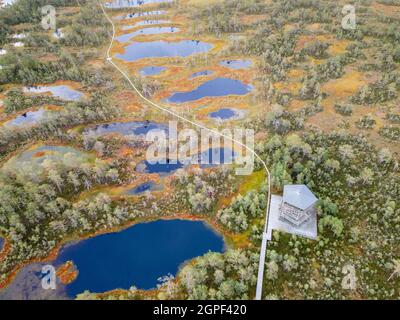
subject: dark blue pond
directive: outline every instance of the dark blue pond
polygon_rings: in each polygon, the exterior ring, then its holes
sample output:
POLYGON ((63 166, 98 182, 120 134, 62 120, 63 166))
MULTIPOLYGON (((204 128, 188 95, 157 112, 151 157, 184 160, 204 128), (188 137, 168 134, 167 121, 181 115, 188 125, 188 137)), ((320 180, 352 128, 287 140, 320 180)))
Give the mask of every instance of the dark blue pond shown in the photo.
POLYGON ((155 11, 141 12, 133 13, 122 16, 120 16, 116 17, 117 20, 132 19, 148 16, 157 15, 162 15, 167 14, 167 11, 157 10, 155 11))
POLYGON ((244 69, 248 68, 252 66, 252 61, 248 60, 224 60, 226 61, 221 61, 220 64, 222 66, 227 67, 231 69, 236 69, 236 70, 240 69, 244 69))
POLYGON ((190 80, 191 79, 202 76, 212 75, 213 73, 213 71, 207 70, 203 70, 205 71, 200 71, 195 73, 190 76, 190 80))
POLYGON ((142 35, 153 35, 158 34, 175 33, 180 31, 180 29, 175 27, 147 27, 149 28, 144 28, 133 32, 116 37, 116 41, 117 40, 122 43, 127 42, 133 38, 142 35))
POLYGON ((175 103, 180 103, 193 101, 201 99, 205 97, 213 97, 231 95, 245 95, 249 93, 252 89, 252 85, 247 85, 240 81, 228 78, 217 78, 206 82, 200 85, 199 87, 192 91, 186 92, 179 92, 175 93, 168 98, 166 102, 175 103))
POLYGON ((217 121, 222 121, 235 120, 242 119, 245 115, 246 112, 244 110, 240 110, 231 108, 222 108, 214 112, 209 113, 208 116, 213 119, 217 121))
POLYGON ((155 3, 165 3, 172 2, 172 0, 115 0, 106 3, 103 5, 107 8, 114 9, 121 8, 140 7, 140 6, 155 3))
POLYGON ((85 130, 85 133, 89 133, 93 134, 97 136, 103 135, 111 133, 118 133, 125 136, 130 135, 146 135, 149 131, 154 130, 163 130, 167 133, 168 129, 166 125, 150 122, 114 122, 116 123, 103 124, 90 129, 85 130))
POLYGON ((157 160, 150 162, 146 160, 138 164, 135 170, 139 172, 152 173, 156 173, 162 175, 167 175, 172 173, 177 170, 186 166, 187 165, 200 165, 201 168, 206 168, 215 166, 223 164, 232 164, 236 156, 234 151, 228 148, 211 148, 207 150, 191 157, 187 160, 181 162, 179 161, 170 161, 166 162, 166 159, 161 159, 164 161, 155 162, 157 160))
POLYGON ((0 238, 0 252, 3 248, 4 242, 4 240, 1 236, 0 238))
POLYGON ((122 30, 128 30, 132 28, 140 26, 156 25, 165 24, 169 24, 173 22, 169 20, 142 20, 144 21, 140 21, 131 26, 128 26, 122 27, 122 30))
POLYGON ((166 70, 166 67, 158 66, 149 66, 145 67, 140 70, 140 74, 144 76, 154 75, 158 75, 159 74, 165 70, 166 70))
POLYGON ((54 96, 59 98, 63 100, 77 101, 83 97, 83 93, 80 92, 69 87, 65 85, 59 85, 55 86, 36 86, 23 88, 23 91, 27 93, 45 93, 49 92, 54 96))
POLYGON ((177 161, 163 161, 167 163, 161 163, 157 162, 153 163, 146 160, 147 161, 144 161, 138 165, 136 170, 139 172, 153 173, 157 173, 162 175, 165 174, 169 174, 183 167, 184 166, 181 162, 177 161))
POLYGON ((119 288, 128 289, 134 285, 140 289, 150 289, 156 287, 158 278, 169 274, 176 275, 182 263, 211 251, 216 252, 224 252, 224 239, 204 223, 197 221, 177 220, 161 221, 139 224, 117 233, 102 235, 65 247, 57 259, 57 265, 72 260, 77 267, 79 274, 76 280, 66 287, 68 295, 72 297, 86 290, 93 292, 103 292, 119 288))
POLYGON ((153 182, 147 182, 127 191, 127 194, 130 195, 138 195, 143 193, 147 191, 153 190, 155 188, 156 184, 153 182))
POLYGON ((125 48, 125 53, 121 54, 117 54, 116 57, 124 60, 130 62, 136 61, 145 58, 170 57, 174 57, 178 56, 185 57, 198 53, 203 53, 209 51, 213 46, 207 43, 194 40, 184 40, 177 42, 158 41, 148 42, 134 42, 129 45, 125 48))

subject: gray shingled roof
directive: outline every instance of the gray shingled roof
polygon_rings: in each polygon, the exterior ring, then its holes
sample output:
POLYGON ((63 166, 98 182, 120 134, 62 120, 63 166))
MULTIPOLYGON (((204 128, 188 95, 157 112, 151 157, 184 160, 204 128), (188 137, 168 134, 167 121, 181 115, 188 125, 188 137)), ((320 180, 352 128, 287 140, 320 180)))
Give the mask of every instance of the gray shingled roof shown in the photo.
POLYGON ((299 209, 304 210, 308 208, 312 205, 318 200, 315 196, 309 189, 306 185, 285 185, 283 193, 283 201, 299 209))

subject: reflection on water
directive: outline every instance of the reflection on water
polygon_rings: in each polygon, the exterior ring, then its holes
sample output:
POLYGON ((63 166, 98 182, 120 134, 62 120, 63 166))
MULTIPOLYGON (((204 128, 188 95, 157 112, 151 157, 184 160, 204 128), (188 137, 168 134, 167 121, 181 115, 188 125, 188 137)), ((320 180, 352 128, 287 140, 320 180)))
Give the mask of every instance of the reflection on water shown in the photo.
POLYGON ((200 71, 192 74, 190 77, 190 79, 191 79, 202 76, 212 75, 213 73, 213 71, 207 70, 203 70, 205 71, 200 71))
POLYGON ((157 75, 166 70, 166 67, 158 66, 149 66, 142 68, 140 71, 140 73, 142 76, 157 75))
POLYGON ((134 121, 130 122, 117 122, 99 125, 93 128, 86 129, 85 133, 94 135, 99 136, 111 133, 118 133, 125 136, 132 135, 146 135, 149 131, 154 130, 158 130, 168 132, 168 128, 166 125, 147 121, 141 122, 137 122, 134 121))
POLYGON ((150 174, 155 173, 159 174, 162 176, 168 175, 174 172, 179 169, 184 167, 188 165, 200 165, 201 168, 206 168, 213 167, 218 165, 227 164, 232 164, 236 156, 235 152, 229 148, 211 148, 205 151, 192 156, 184 160, 180 159, 182 162, 176 160, 168 159, 155 159, 151 161, 143 161, 137 165, 136 170, 137 172, 148 173, 150 174))
POLYGON ((45 93, 49 92, 54 96, 64 100, 76 101, 80 99, 83 95, 82 93, 69 87, 65 85, 60 85, 56 86, 35 86, 22 88, 25 93, 45 93))
POLYGON ((173 22, 169 20, 144 20, 136 23, 134 25, 124 26, 121 27, 121 30, 129 30, 139 26, 143 26, 154 25, 169 24, 173 22))
POLYGON ((222 108, 215 112, 212 112, 208 115, 212 118, 223 119, 229 119, 235 117, 236 113, 234 110, 227 108, 222 108))
POLYGON ((186 92, 179 92, 175 93, 168 98, 166 102, 175 103, 180 103, 193 101, 201 99, 205 97, 213 97, 231 95, 245 95, 249 93, 253 88, 251 85, 247 85, 238 80, 227 78, 217 78, 206 82, 202 84, 197 88, 192 91, 186 92))
POLYGON ((154 10, 156 11, 141 12, 133 13, 121 16, 117 16, 116 18, 117 20, 132 19, 149 16, 156 15, 162 15, 167 14, 167 11, 159 10, 154 10))
POLYGON ((46 290, 42 288, 41 282, 44 274, 41 273, 43 267, 49 263, 34 263, 25 267, 20 271, 17 274, 11 283, 6 287, 0 290, 0 300, 61 300, 68 299, 65 290, 65 286, 57 279, 55 290, 46 290))
POLYGON ((177 220, 162 220, 139 224, 119 232, 97 236, 66 247, 61 252, 56 264, 61 264, 67 261, 73 261, 79 272, 77 279, 65 287, 69 297, 73 297, 86 290, 93 292, 103 292, 119 288, 128 289, 133 285, 140 289, 150 289, 156 287, 158 278, 169 274, 176 275, 181 264, 189 260, 202 255, 210 251, 217 252, 224 252, 224 242, 222 236, 217 233, 204 223, 199 221, 177 220))
POLYGON ((220 64, 222 66, 227 67, 231 69, 244 69, 248 68, 252 66, 252 61, 248 60, 224 60, 226 61, 221 61, 220 64))
POLYGON ((158 41, 148 42, 134 42, 126 47, 125 48, 125 53, 121 54, 117 54, 116 57, 124 60, 130 62, 136 61, 140 59, 146 58, 169 57, 174 57, 178 56, 185 57, 198 53, 203 53, 209 51, 213 46, 210 44, 199 41, 193 40, 184 40, 177 42, 158 41))
POLYGON ((30 111, 26 112, 7 122, 6 125, 13 126, 27 125, 31 125, 35 124, 41 119, 42 119, 46 111, 45 109, 40 109, 36 111, 30 111))
POLYGON ((220 121, 236 119, 236 120, 244 117, 244 111, 230 108, 222 108, 214 112, 209 113, 209 117, 216 120, 220 121))

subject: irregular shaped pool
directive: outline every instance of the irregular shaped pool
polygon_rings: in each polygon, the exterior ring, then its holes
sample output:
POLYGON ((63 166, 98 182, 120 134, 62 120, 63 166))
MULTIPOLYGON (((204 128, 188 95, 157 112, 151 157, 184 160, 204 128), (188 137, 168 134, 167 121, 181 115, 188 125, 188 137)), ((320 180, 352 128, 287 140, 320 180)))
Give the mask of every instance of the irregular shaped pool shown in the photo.
POLYGON ((232 149, 228 148, 211 148, 204 152, 203 152, 197 156, 197 162, 198 160, 201 168, 206 168, 215 166, 223 164, 232 164, 235 158, 235 153, 232 149))
POLYGON ((248 68, 252 66, 252 61, 248 60, 224 60, 226 61, 221 61, 219 64, 222 66, 227 67, 231 69, 244 69, 248 68))
POLYGON ((50 262, 56 268, 67 261, 73 261, 78 270, 78 276, 73 282, 66 286, 58 283, 56 290, 46 290, 41 287, 42 267, 50 263, 32 263, 21 270, 10 285, 0 291, 0 300, 18 299, 29 300, 33 299, 38 300, 75 298, 77 294, 88 290, 92 292, 104 292, 119 288, 128 289, 133 285, 140 289, 148 289, 155 288, 158 283, 157 278, 170 274, 176 275, 182 265, 187 261, 210 252, 225 252, 224 238, 208 225, 200 221, 178 220, 161 220, 152 222, 138 224, 119 232, 102 235, 66 245, 61 249, 59 257, 54 261, 50 262))
POLYGON ((161 220, 153 222, 138 224, 120 232, 102 235, 67 246, 62 250, 57 260, 57 265, 72 260, 76 266, 79 272, 77 279, 66 287, 67 294, 71 297, 86 290, 93 292, 103 292, 119 288, 128 289, 133 285, 140 289, 150 289, 156 287, 158 278, 169 274, 176 275, 181 265, 187 261, 196 257, 201 256, 210 251, 215 252, 224 252, 224 239, 207 225, 199 221, 177 220, 161 220))
POLYGON ((236 156, 235 152, 229 148, 220 147, 222 148, 211 148, 205 151, 192 156, 185 160, 179 159, 183 162, 178 161, 166 160, 162 162, 149 161, 145 160, 138 164, 136 168, 136 172, 149 173, 156 173, 162 176, 171 174, 177 170, 184 167, 188 165, 200 165, 201 168, 206 168, 213 167, 218 165, 227 164, 232 164, 236 156))
POLYGON ((178 42, 157 41, 149 42, 134 42, 125 47, 125 53, 121 54, 117 54, 116 57, 125 61, 131 62, 146 58, 169 57, 174 57, 178 56, 185 57, 198 53, 203 53, 209 51, 213 46, 210 44, 204 42, 192 40, 183 40, 178 42))
POLYGON ((175 27, 150 27, 148 28, 144 28, 131 33, 122 35, 115 38, 117 40, 122 43, 127 42, 131 39, 138 36, 143 35, 151 35, 160 34, 175 33, 180 31, 180 29, 175 27))
POLYGON ((157 75, 166 70, 166 67, 158 66, 148 66, 146 67, 145 67, 140 70, 140 74, 143 76, 157 75))
POLYGON ((199 87, 192 91, 186 92, 179 92, 175 93, 168 98, 166 102, 175 103, 181 103, 193 101, 201 99, 205 97, 214 97, 232 95, 245 95, 249 93, 253 88, 251 85, 247 85, 238 80, 227 78, 215 78, 217 79, 210 80, 200 85, 199 87))

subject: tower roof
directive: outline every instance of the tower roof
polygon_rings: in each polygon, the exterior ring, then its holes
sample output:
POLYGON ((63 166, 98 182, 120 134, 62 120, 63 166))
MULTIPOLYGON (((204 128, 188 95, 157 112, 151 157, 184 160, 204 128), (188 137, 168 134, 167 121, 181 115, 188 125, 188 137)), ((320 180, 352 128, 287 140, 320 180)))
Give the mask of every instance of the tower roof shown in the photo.
POLYGON ((314 194, 310 190, 306 185, 285 185, 283 193, 283 202, 293 206, 299 209, 304 210, 308 208, 312 205, 318 200, 314 194))

